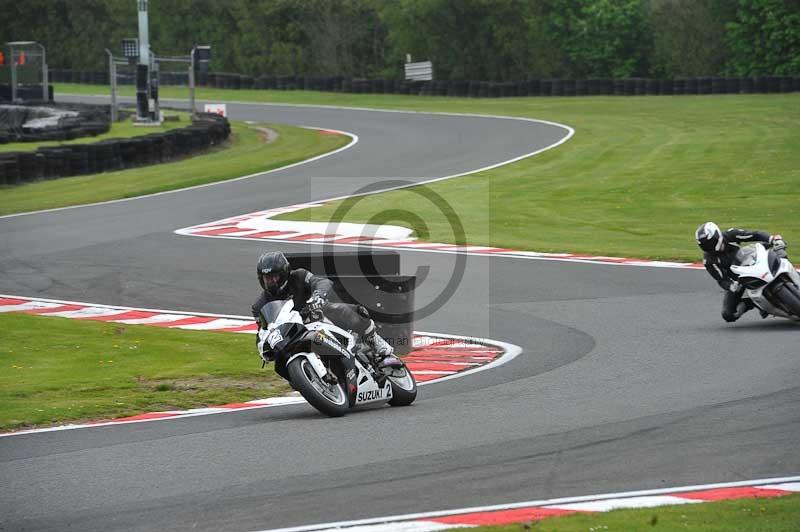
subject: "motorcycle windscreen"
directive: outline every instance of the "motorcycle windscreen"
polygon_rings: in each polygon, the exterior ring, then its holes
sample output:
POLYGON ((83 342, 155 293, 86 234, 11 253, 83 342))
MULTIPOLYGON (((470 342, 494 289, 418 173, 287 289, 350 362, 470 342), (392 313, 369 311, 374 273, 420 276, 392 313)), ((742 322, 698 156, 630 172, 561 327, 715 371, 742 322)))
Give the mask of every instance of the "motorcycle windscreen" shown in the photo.
POLYGON ((749 267, 747 266, 755 265, 757 258, 757 251, 752 247, 743 247, 736 253, 735 260, 738 265, 749 267))
POLYGON ((287 300, 276 300, 270 302, 266 304, 260 309, 260 313, 262 317, 268 325, 275 323, 287 300))

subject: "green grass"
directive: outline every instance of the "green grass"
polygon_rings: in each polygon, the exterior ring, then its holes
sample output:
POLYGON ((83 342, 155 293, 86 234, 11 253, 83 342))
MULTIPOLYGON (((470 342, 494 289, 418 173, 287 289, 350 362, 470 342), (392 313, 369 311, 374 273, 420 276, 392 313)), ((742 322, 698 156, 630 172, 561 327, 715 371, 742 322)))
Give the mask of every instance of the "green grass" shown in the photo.
POLYGON ((529 530, 543 532, 592 532, 615 531, 635 532, 654 531, 669 532, 673 531, 722 532, 790 532, 800 529, 800 495, 795 494, 776 498, 746 499, 699 504, 670 506, 646 509, 621 510, 592 514, 576 514, 533 522, 502 526, 472 528, 475 532, 520 532, 529 530))
POLYGON ((262 370, 255 349, 252 335, 173 330, 140 325, 127 325, 18 314, 1 314, 0 319, 0 431, 81 420, 114 418, 146 412, 190 408, 244 401, 283 394, 290 390, 287 383, 275 374, 270 366, 262 370))
POLYGON ((284 166, 333 150, 346 144, 351 139, 338 135, 322 135, 317 131, 288 126, 268 125, 279 134, 273 143, 266 144, 262 133, 243 123, 233 121, 231 138, 222 145, 203 154, 169 163, 86 176, 79 176, 38 182, 17 186, 0 186, 0 215, 126 198, 225 180, 284 166))
POLYGON ((173 112, 165 111, 165 115, 179 117, 180 121, 165 121, 160 126, 148 127, 134 126, 131 119, 112 123, 109 132, 92 137, 86 137, 63 141, 21 142, 0 144, 0 152, 25 151, 35 151, 37 148, 73 144, 87 144, 113 138, 129 138, 186 127, 191 124, 188 113, 182 112, 173 112))
MULTIPOLYGON (((473 99, 342 94, 298 91, 200 90, 197 97, 205 99, 339 105, 429 111, 464 112, 532 117, 564 123, 576 129, 576 135, 568 143, 538 156, 491 171, 429 186, 449 201, 465 228, 468 243, 541 251, 557 251, 684 260, 698 259, 692 231, 703 221, 713 220, 724 227, 736 225, 782 233, 791 246, 800 242, 800 208, 798 201, 800 179, 800 94, 695 96, 473 99)), ((364 222, 402 205, 425 221, 425 227, 401 221, 431 241, 455 242, 450 225, 434 206, 410 191, 375 195, 357 203, 347 216, 347 221, 364 222)), ((339 203, 281 217, 330 221, 339 203)), ((72 85, 56 89, 98 94, 107 89, 72 85)), ((185 97, 185 90, 169 89, 163 97, 185 97)))

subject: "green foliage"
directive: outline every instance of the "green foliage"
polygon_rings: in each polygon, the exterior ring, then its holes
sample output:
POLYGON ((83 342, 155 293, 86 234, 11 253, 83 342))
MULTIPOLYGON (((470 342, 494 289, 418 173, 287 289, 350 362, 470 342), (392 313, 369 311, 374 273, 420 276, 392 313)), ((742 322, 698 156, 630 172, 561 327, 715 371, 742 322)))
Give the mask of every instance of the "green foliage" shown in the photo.
POLYGON ((674 77, 697 77, 723 74, 729 54, 725 39, 725 26, 727 21, 733 20, 736 12, 736 0, 652 0, 650 4, 649 17, 652 30, 653 48, 651 59, 652 73, 657 76, 674 77))
POLYGON ((647 36, 649 32, 643 4, 640 0, 551 0, 550 22, 551 30, 563 39, 566 59, 569 67, 565 75, 578 78, 601 77, 614 77, 621 78, 647 75, 647 58, 651 42, 647 36))
POLYGON ((739 0, 736 20, 728 24, 728 39, 732 54, 731 69, 734 73, 741 75, 800 75, 800 2, 796 0, 739 0))
MULTIPOLYGON (((210 70, 251 75, 290 76, 401 77, 406 53, 416 60, 433 60, 436 78, 509 81, 536 78, 703 76, 730 73, 747 75, 800 74, 800 0, 506 0, 225 0, 150 0, 149 5, 150 41, 160 56, 186 55, 195 43, 212 45, 210 70)), ((119 55, 120 39, 139 35, 135 1, 131 0, 31 0, 5 4, 0 24, 3 40, 36 40, 46 45, 51 67, 79 70, 106 70, 105 47, 119 55)))

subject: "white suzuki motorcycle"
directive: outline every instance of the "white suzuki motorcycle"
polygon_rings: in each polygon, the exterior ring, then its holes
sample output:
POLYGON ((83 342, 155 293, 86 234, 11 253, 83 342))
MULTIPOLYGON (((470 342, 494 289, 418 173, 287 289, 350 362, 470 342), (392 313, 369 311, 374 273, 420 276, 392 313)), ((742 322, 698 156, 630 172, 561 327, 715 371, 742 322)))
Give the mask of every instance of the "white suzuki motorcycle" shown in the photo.
POLYGON ((782 258, 773 250, 768 250, 763 244, 757 243, 751 246, 742 247, 737 253, 735 262, 731 267, 731 271, 738 275, 738 281, 745 289, 743 298, 748 298, 761 310, 772 315, 796 320, 800 320, 800 275, 788 259, 782 258))
POLYGON ((378 369, 372 362, 370 347, 357 339, 358 335, 337 327, 320 313, 302 315, 294 307, 293 299, 271 301, 260 309, 260 313, 267 326, 259 330, 257 344, 260 353, 268 352, 274 356, 276 372, 288 381, 308 402, 322 413, 335 417, 344 415, 353 407, 368 404, 387 403, 393 406, 408 406, 416 399, 417 389, 414 377, 402 361, 390 368, 378 369))

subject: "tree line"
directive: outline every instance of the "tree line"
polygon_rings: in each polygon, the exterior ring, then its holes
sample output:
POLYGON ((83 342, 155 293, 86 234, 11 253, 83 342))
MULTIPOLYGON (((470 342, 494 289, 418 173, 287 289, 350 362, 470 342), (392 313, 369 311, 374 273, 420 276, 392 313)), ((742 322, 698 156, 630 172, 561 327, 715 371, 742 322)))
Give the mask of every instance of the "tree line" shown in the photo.
MULTIPOLYGON (((433 60, 436 79, 509 81, 542 78, 742 76, 800 75, 800 0, 179 0, 149 0, 150 45, 160 55, 186 55, 195 43, 212 45, 210 70, 258 76, 342 76, 352 78, 402 78, 406 53, 414 60, 433 60)), ((0 25, 0 41, 34 40, 46 45, 50 67, 77 70, 106 70, 106 47, 119 56, 121 39, 138 36, 136 0, 28 0, 24 2, 4 2, 0 25)))

